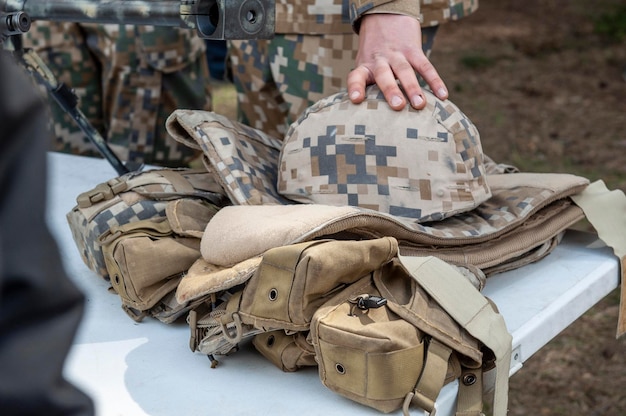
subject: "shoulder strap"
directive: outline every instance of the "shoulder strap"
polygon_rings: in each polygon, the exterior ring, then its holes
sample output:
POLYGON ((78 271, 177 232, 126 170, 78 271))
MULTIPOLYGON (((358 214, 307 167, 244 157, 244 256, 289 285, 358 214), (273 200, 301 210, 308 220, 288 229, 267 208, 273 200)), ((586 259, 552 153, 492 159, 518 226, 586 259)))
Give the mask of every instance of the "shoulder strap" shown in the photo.
POLYGON ((494 353, 496 366, 493 416, 507 415, 508 390, 508 383, 512 343, 512 338, 506 327, 503 317, 495 311, 487 299, 457 270, 446 262, 434 257, 412 257, 399 255, 399 259, 403 265, 412 276, 455 321, 486 346, 494 353))
POLYGON ((600 239, 613 249, 614 253, 620 260, 621 291, 620 300, 620 305, 616 337, 622 336, 626 331, 626 284, 626 271, 625 267, 626 257, 626 216, 626 195, 620 190, 608 190, 604 182, 600 180, 590 184, 587 188, 578 194, 571 197, 574 202, 582 209, 588 220, 596 230, 600 239))

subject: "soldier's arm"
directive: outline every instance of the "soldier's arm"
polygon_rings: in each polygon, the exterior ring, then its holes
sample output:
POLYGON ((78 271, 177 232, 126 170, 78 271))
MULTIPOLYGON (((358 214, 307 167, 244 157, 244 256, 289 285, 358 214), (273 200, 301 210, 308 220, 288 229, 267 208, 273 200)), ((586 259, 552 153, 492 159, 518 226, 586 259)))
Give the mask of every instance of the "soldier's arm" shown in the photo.
POLYGON ((359 36, 359 49, 355 67, 348 75, 347 84, 350 97, 353 103, 361 103, 365 96, 365 87, 374 83, 378 84, 391 108, 398 110, 405 106, 407 97, 414 108, 420 109, 425 106, 425 101, 415 72, 420 74, 440 99, 447 99, 448 93, 445 84, 422 50, 419 2, 414 0, 398 0, 394 1, 384 0, 351 0, 351 18, 353 25, 359 36), (398 82, 404 90, 404 95, 399 86, 398 82))

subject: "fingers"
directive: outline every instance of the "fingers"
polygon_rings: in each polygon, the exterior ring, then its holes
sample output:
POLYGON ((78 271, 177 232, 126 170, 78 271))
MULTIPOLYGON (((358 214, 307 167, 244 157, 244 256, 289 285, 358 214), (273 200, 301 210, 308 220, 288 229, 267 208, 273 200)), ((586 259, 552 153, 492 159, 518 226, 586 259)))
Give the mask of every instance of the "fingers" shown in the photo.
MULTIPOLYGON (((385 58, 380 57, 375 60, 373 64, 361 64, 349 73, 347 81, 348 89, 350 100, 357 105, 365 99, 365 86, 376 83, 379 87, 390 107, 395 110, 399 110, 405 107, 407 103, 405 95, 400 88, 394 71, 391 66, 385 58)), ((419 86, 416 82, 417 87, 417 91, 412 93, 411 98, 411 105, 421 108, 425 105, 419 86)), ((415 79, 415 75, 407 62, 403 70, 397 70, 400 74, 405 73, 404 78, 408 71, 415 79)))
POLYGON ((347 81, 348 89, 350 100, 357 105, 365 99, 365 86, 372 84, 377 84, 390 107, 395 110, 400 110, 407 105, 407 97, 411 106, 417 109, 423 108, 426 103, 423 93, 415 75, 415 71, 409 63, 404 59, 398 59, 399 63, 393 64, 383 57, 378 57, 373 64, 362 64, 349 73, 347 81))
POLYGON ((374 69, 374 78, 376 83, 379 87, 390 107, 395 110, 399 110, 405 107, 407 102, 406 101, 404 93, 400 90, 392 65, 385 59, 381 58, 376 60, 376 66, 374 69))
POLYGON ((427 104, 423 93, 416 76, 414 68, 405 60, 403 56, 401 61, 395 65, 391 65, 391 69, 397 78, 399 83, 404 90, 404 93, 409 100, 411 106, 416 109, 421 109, 427 104))
POLYGON ((375 82, 373 75, 365 65, 359 65, 348 74, 347 81, 348 94, 351 101, 356 104, 361 103, 365 98, 365 87, 375 82))
POLYGON ((414 66, 419 74, 421 75, 424 80, 429 86, 431 90, 439 99, 444 100, 448 98, 448 91, 444 82, 439 75, 435 68, 431 63, 426 56, 422 54, 423 58, 414 64, 414 66))
POLYGON ((352 102, 357 104, 365 100, 365 86, 377 83, 391 108, 399 110, 405 107, 408 101, 413 108, 422 109, 426 104, 425 96, 419 83, 417 73, 421 76, 439 99, 448 99, 448 92, 445 84, 422 50, 421 45, 421 33, 419 21, 409 16, 380 13, 367 15, 362 19, 359 36, 359 51, 356 62, 357 66, 348 76, 347 83, 349 96, 352 102))

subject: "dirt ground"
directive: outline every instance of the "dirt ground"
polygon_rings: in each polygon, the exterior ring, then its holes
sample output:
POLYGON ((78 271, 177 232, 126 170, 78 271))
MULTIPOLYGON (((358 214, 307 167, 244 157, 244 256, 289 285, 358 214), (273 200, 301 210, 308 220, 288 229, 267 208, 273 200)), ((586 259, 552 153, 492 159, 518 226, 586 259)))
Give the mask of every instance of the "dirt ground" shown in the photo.
MULTIPOLYGON (((437 36, 431 59, 448 85, 452 99, 478 126, 485 152, 497 161, 513 164, 526 171, 575 173, 593 179, 604 179, 611 188, 626 189, 626 5, 622 0, 592 2, 557 0, 480 0, 480 10, 474 15, 461 21, 443 26, 437 36)), ((600 415, 613 416, 626 415, 626 339, 615 340, 619 296, 615 291, 531 358, 519 372, 510 379, 510 415, 600 415)))
POLYGON ((612 185, 626 190, 626 157, 622 156, 626 147, 626 5, 623 0, 599 0, 590 9, 588 0, 527 0, 523 2, 511 0, 480 0, 480 10, 473 16, 441 27, 436 39, 431 59, 448 85, 451 99, 470 117, 479 128, 485 152, 497 161, 515 164, 528 170, 573 172, 596 179, 602 178, 612 185))

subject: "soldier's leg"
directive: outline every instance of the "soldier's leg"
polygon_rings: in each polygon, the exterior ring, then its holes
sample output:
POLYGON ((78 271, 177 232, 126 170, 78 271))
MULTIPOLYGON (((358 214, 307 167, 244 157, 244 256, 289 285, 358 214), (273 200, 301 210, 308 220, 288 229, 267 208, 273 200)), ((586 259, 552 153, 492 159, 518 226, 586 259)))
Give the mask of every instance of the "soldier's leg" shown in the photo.
POLYGON ((358 37, 352 34, 339 34, 335 35, 285 35, 277 37, 272 41, 272 58, 269 64, 273 79, 283 99, 287 104, 287 112, 282 127, 283 136, 289 125, 295 121, 309 106, 323 98, 336 93, 345 88, 345 82, 348 74, 354 65, 358 48, 358 37))
POLYGON ((287 122, 288 105, 283 98, 274 81, 269 66, 269 61, 274 50, 271 46, 272 41, 268 40, 229 41, 229 56, 234 85, 237 91, 237 102, 238 120, 280 140, 284 137, 284 126, 287 122))
MULTIPOLYGON (((282 139, 291 123, 295 121, 306 108, 323 97, 333 94, 344 88, 347 75, 354 65, 358 48, 358 37, 352 34, 322 35, 286 35, 276 34, 272 40, 231 41, 229 52, 234 82, 237 90, 238 112, 239 120, 277 138, 282 139)), ((430 54, 437 26, 422 29, 422 45, 426 55, 430 54)))
POLYGON ((163 74, 162 98, 157 117, 156 137, 166 143, 170 143, 170 146, 157 145, 157 148, 168 148, 168 152, 163 154, 157 153, 155 156, 156 160, 163 160, 163 164, 171 166, 185 166, 201 153, 191 149, 187 146, 177 142, 170 136, 165 127, 165 122, 175 109, 190 109, 212 111, 213 109, 211 88, 209 83, 210 75, 207 60, 199 57, 188 65, 178 71, 163 74))
MULTIPOLYGON (((100 67, 98 62, 90 52, 86 40, 86 35, 82 27, 76 23, 37 21, 32 24, 30 31, 24 37, 24 47, 33 49, 44 61, 58 80, 74 90, 79 99, 78 107, 90 122, 100 133, 104 135, 104 124, 101 104, 102 94, 100 79, 100 67)), ((54 128, 54 144, 51 150, 90 156, 99 156, 98 151, 74 121, 57 103, 53 98, 49 97, 51 111, 54 128)))
POLYGON ((185 166, 198 155, 197 151, 177 142, 166 133, 164 120, 177 108, 187 108, 208 110, 212 109, 209 83, 208 66, 204 57, 205 44, 194 32, 175 28, 114 25, 101 25, 96 28, 98 35, 96 48, 102 56, 105 118, 107 122, 107 140, 116 153, 124 160, 175 167, 185 166))

